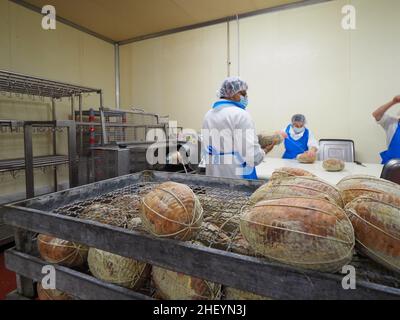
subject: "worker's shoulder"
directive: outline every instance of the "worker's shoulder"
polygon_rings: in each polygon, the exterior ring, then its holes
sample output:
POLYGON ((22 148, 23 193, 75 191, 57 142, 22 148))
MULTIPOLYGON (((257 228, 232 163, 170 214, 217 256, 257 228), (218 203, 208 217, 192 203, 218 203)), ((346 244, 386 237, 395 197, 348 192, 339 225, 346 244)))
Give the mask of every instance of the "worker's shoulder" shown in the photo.
POLYGON ((211 121, 213 122, 226 121, 237 124, 240 123, 252 123, 252 118, 250 114, 246 110, 239 108, 235 106, 220 106, 222 107, 215 108, 207 112, 204 119, 205 122, 211 121))
POLYGON ((250 117, 250 114, 244 109, 240 108, 236 106, 223 106, 220 108, 218 108, 215 110, 220 109, 221 111, 222 112, 227 113, 233 116, 239 116, 237 115, 244 117, 250 117))
POLYGON ((226 115, 230 116, 239 115, 249 116, 248 115, 247 111, 235 106, 223 105, 216 108, 214 108, 210 110, 206 113, 206 117, 209 116, 222 115, 226 116, 226 115))

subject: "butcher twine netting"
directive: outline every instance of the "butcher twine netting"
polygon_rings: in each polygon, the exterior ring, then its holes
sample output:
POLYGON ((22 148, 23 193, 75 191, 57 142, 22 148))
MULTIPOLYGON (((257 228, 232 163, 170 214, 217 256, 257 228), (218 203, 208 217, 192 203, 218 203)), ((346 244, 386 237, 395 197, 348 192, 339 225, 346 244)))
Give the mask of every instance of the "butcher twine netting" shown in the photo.
MULTIPOLYGON (((280 204, 276 204, 270 202, 266 204, 260 203, 255 206, 244 206, 242 210, 243 214, 240 220, 250 224, 271 229, 290 232, 299 237, 297 240, 300 245, 302 237, 306 237, 318 239, 330 246, 329 242, 334 242, 340 244, 341 248, 339 246, 335 249, 342 254, 337 259, 323 260, 321 261, 317 259, 323 258, 326 252, 323 250, 319 253, 314 251, 315 257, 315 261, 300 260, 304 256, 299 256, 298 252, 290 252, 293 250, 281 250, 282 256, 273 256, 268 250, 265 243, 259 243, 255 230, 253 235, 246 231, 241 223, 241 231, 252 244, 253 249, 258 253, 278 261, 288 264, 294 264, 324 269, 324 268, 333 269, 337 269, 343 266, 343 262, 345 261, 349 262, 353 255, 354 245, 355 241, 354 236, 354 232, 349 218, 344 213, 345 223, 342 224, 338 222, 336 230, 340 230, 342 234, 349 234, 348 239, 341 239, 319 235, 298 230, 291 228, 286 228, 245 219, 244 214, 250 209, 256 207, 278 207, 283 208, 282 212, 290 210, 290 208, 310 210, 333 216, 332 212, 331 212, 313 207, 299 206, 280 204)), ((296 245, 296 237, 292 237, 291 240, 295 243, 288 243, 287 246, 296 245)), ((300 197, 292 197, 295 198, 302 198, 300 197)))
MULTIPOLYGON (((54 247, 73 249, 70 253, 61 259, 57 260, 51 259, 49 259, 51 263, 57 264, 61 264, 70 260, 75 261, 78 256, 81 261, 86 261, 87 252, 89 251, 88 247, 76 243, 70 242, 65 241, 66 244, 55 243, 51 241, 47 241, 43 240, 40 236, 37 240, 43 244, 54 247)), ((56 238, 52 238, 53 240, 56 238)))
POLYGON ((197 232, 200 228, 201 222, 203 218, 203 209, 199 200, 192 190, 191 191, 194 201, 193 212, 194 213, 190 214, 186 206, 178 196, 174 193, 169 190, 157 186, 155 189, 167 193, 173 197, 180 205, 183 209, 186 215, 186 220, 190 223, 186 223, 168 218, 156 211, 147 204, 143 197, 141 202, 145 207, 157 216, 162 220, 174 223, 175 224, 179 225, 183 228, 176 232, 168 234, 158 234, 153 231, 151 225, 147 219, 142 219, 142 222, 148 232, 149 232, 155 236, 169 238, 178 236, 183 234, 182 238, 186 238, 186 236, 190 234, 194 231, 197 232))

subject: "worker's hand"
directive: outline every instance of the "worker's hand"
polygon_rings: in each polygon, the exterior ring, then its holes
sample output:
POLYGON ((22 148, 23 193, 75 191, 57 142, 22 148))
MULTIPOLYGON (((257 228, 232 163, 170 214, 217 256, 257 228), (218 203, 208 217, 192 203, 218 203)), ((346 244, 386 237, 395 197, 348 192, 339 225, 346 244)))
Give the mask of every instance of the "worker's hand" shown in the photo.
POLYGON ((181 155, 179 151, 178 151, 171 153, 169 156, 169 164, 174 164, 174 165, 178 164, 182 164, 183 162, 182 156, 181 155))
POLYGON ((283 131, 279 132, 279 134, 284 138, 282 139, 287 139, 288 137, 287 133, 283 131))
POLYGON ((400 103, 400 95, 397 96, 393 98, 393 103, 396 104, 400 103))
POLYGON ((271 152, 273 150, 274 146, 275 145, 269 145, 271 146, 266 146, 268 147, 264 148, 265 153, 267 154, 271 152))
POLYGON ((316 153, 315 150, 308 150, 310 151, 306 152, 307 156, 311 158, 315 158, 316 157, 316 153))

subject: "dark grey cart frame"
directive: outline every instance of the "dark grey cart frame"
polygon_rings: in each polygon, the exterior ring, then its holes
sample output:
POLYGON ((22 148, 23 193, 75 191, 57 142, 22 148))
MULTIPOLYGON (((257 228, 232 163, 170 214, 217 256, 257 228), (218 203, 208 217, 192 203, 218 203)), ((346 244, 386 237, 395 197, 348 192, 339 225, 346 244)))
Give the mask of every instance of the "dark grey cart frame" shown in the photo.
MULTIPOLYGON (((222 284, 231 287, 278 299, 400 299, 400 289, 385 286, 364 281, 357 281, 357 290, 343 290, 342 285, 343 278, 339 275, 300 270, 254 258, 218 250, 193 245, 178 241, 154 238, 140 233, 73 218, 52 213, 56 208, 95 197, 139 182, 160 181, 174 181, 194 185, 224 188, 228 190, 239 190, 251 193, 264 182, 224 179, 198 176, 146 171, 56 193, 5 206, 0 210, 0 217, 7 224, 15 228, 16 248, 6 252, 6 266, 18 274, 18 292, 9 298, 23 297, 32 298, 34 294, 32 279, 37 281, 41 279, 41 269, 46 263, 33 256, 34 250, 31 239, 33 233, 43 233, 149 263, 150 264, 222 284)), ((57 288, 81 299, 146 299, 143 295, 112 285, 63 267, 57 266, 57 288)))
MULTIPOLYGON (((35 197, 34 188, 34 164, 33 149, 32 132, 33 128, 37 127, 44 128, 42 127, 58 128, 66 128, 68 137, 68 158, 65 163, 69 163, 69 184, 71 188, 78 186, 78 164, 76 148, 76 127, 74 121, 65 120, 63 121, 58 120, 54 121, 24 121, 24 139, 25 163, 26 189, 27 199, 35 197)), ((57 190, 57 175, 55 175, 54 189, 57 190)), ((54 153, 56 153, 55 149, 54 153)))

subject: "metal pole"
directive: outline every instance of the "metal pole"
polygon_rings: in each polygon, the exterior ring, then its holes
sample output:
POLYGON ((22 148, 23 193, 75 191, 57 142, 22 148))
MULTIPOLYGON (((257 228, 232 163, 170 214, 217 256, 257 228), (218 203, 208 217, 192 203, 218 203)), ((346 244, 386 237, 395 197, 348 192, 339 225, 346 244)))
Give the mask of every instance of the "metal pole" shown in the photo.
POLYGON ((115 44, 115 99, 116 109, 120 110, 120 55, 119 44, 115 44))
MULTIPOLYGON (((34 251, 33 246, 33 240, 34 233, 18 228, 14 228, 14 235, 16 250, 23 253, 30 254, 34 251)), ((33 280, 27 278, 17 274, 16 276, 17 290, 18 294, 26 298, 32 299, 36 296, 36 292, 33 280)))
POLYGON ((34 198, 35 194, 34 189, 34 168, 33 157, 32 134, 32 125, 28 124, 24 126, 24 141, 25 163, 25 169, 26 189, 26 193, 27 199, 34 198))
POLYGON ((101 141, 102 145, 104 145, 108 144, 107 134, 106 130, 106 121, 103 108, 100 109, 101 128, 102 132, 101 141))
POLYGON ((77 158, 76 149, 76 129, 75 122, 71 120, 71 124, 68 127, 68 145, 69 167, 69 180, 70 188, 76 187, 79 185, 78 178, 77 158))
POLYGON ((74 125, 69 127, 68 128, 68 147, 69 169, 69 186, 70 188, 77 187, 79 183, 75 180, 78 178, 78 173, 76 169, 76 139, 75 116, 75 97, 73 94, 71 97, 71 119, 74 123, 74 125), (73 138, 71 137, 72 133, 75 134, 73 138))
POLYGON ((231 64, 230 47, 230 21, 228 17, 227 26, 227 74, 229 78, 231 74, 231 64))
MULTIPOLYGON (((79 96, 79 102, 78 100, 79 106, 79 120, 82 124, 83 120, 83 98, 81 93, 79 96)), ((80 156, 83 157, 83 132, 84 128, 82 125, 80 128, 80 156)))
POLYGON ((240 78, 240 57, 241 59, 240 54, 240 24, 239 15, 236 15, 237 21, 237 35, 238 51, 238 58, 237 56, 238 62, 237 62, 238 64, 238 75, 240 78))
POLYGON ((71 120, 74 121, 75 119, 75 101, 74 97, 75 98, 73 94, 71 97, 71 120))
POLYGON ((108 142, 107 134, 106 129, 106 121, 104 113, 103 99, 103 95, 102 91, 99 92, 100 98, 100 114, 102 133, 102 137, 101 139, 102 145, 106 145, 108 142))
POLYGON ((99 95, 100 109, 103 109, 104 105, 103 107, 103 95, 102 91, 99 91, 98 93, 99 95))
MULTIPOLYGON (((79 118, 80 122, 83 122, 83 103, 82 94, 81 94, 78 96, 79 100, 78 99, 79 107, 79 118)), ((74 120, 73 118, 72 120, 74 120)))
MULTIPOLYGON (((53 176, 54 191, 57 192, 58 190, 58 171, 57 166, 54 166, 54 178, 53 176)), ((56 156, 57 154, 57 140, 55 126, 54 129, 52 136, 53 142, 53 155, 56 156)), ((56 113, 56 105, 54 97, 52 100, 52 121, 56 121, 57 120, 56 113)))

